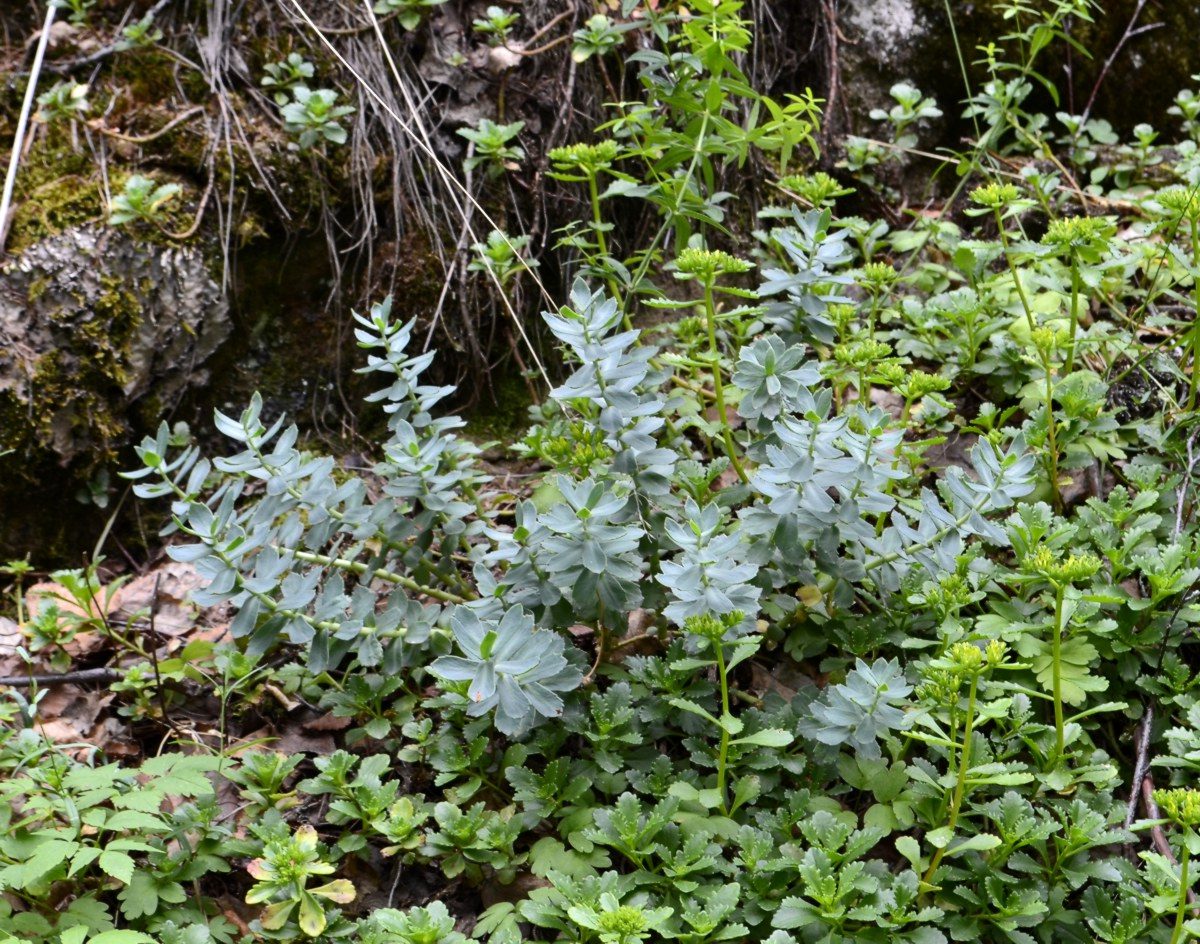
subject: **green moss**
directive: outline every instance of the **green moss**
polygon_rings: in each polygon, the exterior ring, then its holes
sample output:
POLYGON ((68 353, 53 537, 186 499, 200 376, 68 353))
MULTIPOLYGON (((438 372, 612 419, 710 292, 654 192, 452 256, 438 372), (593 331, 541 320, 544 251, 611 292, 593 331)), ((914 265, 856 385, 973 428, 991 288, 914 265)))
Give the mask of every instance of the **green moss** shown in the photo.
MULTIPOLYGON (((126 428, 119 416, 128 374, 129 348, 143 320, 143 307, 139 298, 119 277, 108 275, 101 278, 102 294, 85 312, 82 299, 78 308, 64 308, 50 314, 50 321, 62 327, 60 346, 39 356, 33 365, 27 400, 11 391, 0 393, 0 447, 24 451, 53 439, 55 420, 60 414, 69 415, 72 429, 99 446, 93 462, 107 461, 111 445, 120 440, 126 428)), ((45 280, 34 280, 28 291, 31 301, 46 290, 45 280)))
POLYGON ((26 189, 14 210, 9 248, 16 253, 45 238, 73 227, 103 219, 104 204, 99 181, 72 173, 26 189))
POLYGON ((507 445, 521 438, 527 431, 529 424, 528 410, 533 401, 528 387, 523 378, 513 372, 494 378, 489 391, 484 393, 480 403, 467 415, 466 433, 475 439, 496 440, 507 445))

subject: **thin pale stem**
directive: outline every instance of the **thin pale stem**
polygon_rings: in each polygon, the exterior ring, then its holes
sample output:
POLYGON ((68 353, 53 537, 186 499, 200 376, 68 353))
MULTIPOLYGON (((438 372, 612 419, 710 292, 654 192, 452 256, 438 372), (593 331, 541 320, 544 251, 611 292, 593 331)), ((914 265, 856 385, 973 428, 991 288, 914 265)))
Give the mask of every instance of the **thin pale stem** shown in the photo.
POLYGON ((1002 211, 996 207, 995 215, 1005 260, 1012 278, 1031 332, 1036 328, 1036 322, 1033 315, 1031 305, 1026 294, 1017 269, 1011 257, 1008 236, 1004 226, 1002 211))
MULTIPOLYGON (((947 824, 948 828, 952 833, 957 824, 965 794, 967 774, 970 767, 973 732, 976 710, 979 674, 973 674, 969 689, 968 704, 962 743, 959 753, 957 774, 955 788, 952 795, 947 824)), ((947 847, 943 846, 937 850, 927 870, 923 881, 925 885, 929 885, 947 847)))
POLYGON ((1079 316, 1078 308, 1080 292, 1080 277, 1077 257, 1072 253, 1070 257, 1071 281, 1070 330, 1067 358, 1066 371, 1068 375, 1073 371, 1079 316))
POLYGON ((587 174, 588 186, 597 248, 605 271, 605 281, 610 292, 621 310, 623 323, 626 330, 632 330, 633 325, 615 279, 611 274, 608 247, 601 211, 596 171, 588 169, 587 174))
POLYGON ((722 436, 726 453, 739 479, 745 484, 749 484, 749 478, 739 458, 728 418, 719 349, 717 342, 715 324, 715 308, 712 285, 706 284, 704 290, 704 304, 713 376, 715 399, 722 431, 722 436))
POLYGON ((443 590, 423 585, 408 577, 380 568, 368 568, 364 563, 309 552, 278 548, 283 553, 290 554, 298 560, 327 567, 332 567, 361 576, 369 574, 371 577, 395 584, 413 592, 446 602, 459 604, 467 602, 465 598, 443 590))
POLYGON ((1188 893, 1189 883, 1188 879, 1190 852, 1185 839, 1180 856, 1180 886, 1174 926, 1170 944, 1178 944, 1185 939, 1184 925, 1188 902, 1188 893))
POLYGON ((1055 609, 1052 642, 1052 681, 1056 739, 1056 744, 1053 761, 1056 765, 1061 759, 1065 750, 1064 715, 1062 696, 1061 657, 1064 603, 1066 586, 1062 585, 1056 589, 1055 609))
MULTIPOLYGON (((730 735, 723 723, 721 729, 721 739, 719 750, 717 776, 717 791, 723 813, 728 814, 728 809, 726 799, 726 767, 730 735)), ((729 689, 722 641, 717 638, 714 642, 719 679, 721 688, 722 708, 722 721, 730 717, 730 702, 729 689)))

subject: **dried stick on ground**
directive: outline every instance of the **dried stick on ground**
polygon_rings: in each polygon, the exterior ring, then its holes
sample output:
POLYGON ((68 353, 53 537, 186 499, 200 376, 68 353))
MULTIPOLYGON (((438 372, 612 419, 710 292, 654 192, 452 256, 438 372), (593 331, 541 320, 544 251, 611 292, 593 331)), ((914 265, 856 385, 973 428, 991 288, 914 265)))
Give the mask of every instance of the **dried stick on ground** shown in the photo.
POLYGON ((45 674, 6 676, 0 676, 0 686, 16 687, 47 686, 78 683, 101 682, 107 683, 123 678, 125 674, 120 670, 108 668, 94 668, 56 674, 45 674))

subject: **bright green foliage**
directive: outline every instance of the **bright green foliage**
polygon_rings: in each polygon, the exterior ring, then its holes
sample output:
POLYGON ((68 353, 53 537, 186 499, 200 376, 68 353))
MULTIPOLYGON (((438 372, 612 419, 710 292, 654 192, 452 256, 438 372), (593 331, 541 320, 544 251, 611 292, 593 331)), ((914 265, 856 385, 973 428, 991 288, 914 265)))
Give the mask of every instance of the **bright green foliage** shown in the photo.
POLYGON ((299 53, 293 51, 284 60, 268 63, 263 67, 265 73, 260 82, 262 87, 274 90, 272 94, 276 104, 282 108, 288 104, 292 90, 298 86, 305 85, 315 74, 315 66, 299 53))
MULTIPOLYGON (((336 738, 337 750, 317 756, 203 734, 213 758, 167 753, 134 771, 55 752, 35 730, 40 690, 0 701, 2 930, 42 944, 232 944, 215 893, 249 902, 247 941, 315 939, 363 944, 765 942, 769 944, 1178 943, 1200 937, 1193 858, 1200 849, 1200 696, 1195 414, 1200 367, 1200 212, 1196 144, 1144 126, 1122 137, 1098 117, 1036 114, 1048 44, 1074 43, 1093 6, 1080 0, 1000 3, 1008 33, 981 49, 965 112, 977 139, 954 158, 963 186, 945 206, 905 215, 898 181, 927 175, 918 137, 941 107, 908 82, 897 83, 873 139, 846 140, 838 165, 815 165, 820 104, 809 94, 773 99, 753 90, 753 11, 731 0, 608 4, 569 34, 577 68, 617 82, 596 135, 540 153, 520 120, 460 129, 479 194, 500 201, 518 162, 540 167, 583 209, 539 271, 573 273, 569 291, 542 314, 543 339, 559 346, 519 447, 528 475, 501 475, 464 434, 416 322, 396 318, 390 298, 354 318, 369 400, 386 429, 366 463, 325 456, 261 397, 214 421, 232 447, 211 457, 166 427, 137 447, 136 494, 165 502, 172 559, 192 564, 206 583, 195 601, 231 611, 231 647, 186 649, 159 663, 118 627, 136 661, 112 690, 127 718, 161 727, 189 692, 219 700, 223 718, 286 725, 302 710, 336 738), (862 218, 839 215, 855 190, 862 218)), ((304 148, 348 140, 333 93, 311 92, 312 65, 298 56, 270 65, 264 80, 304 148)), ((517 295, 535 243, 513 211, 473 249, 471 270, 517 295)), ((32 619, 16 599, 27 650, 48 657, 105 622, 49 609, 32 619)), ((57 576, 85 613, 101 595, 93 569, 57 576)), ((516 10, 472 10, 489 42, 506 42, 516 10)), ((382 2, 375 9, 413 29, 434 3, 382 2)), ((1185 137, 1200 135, 1200 97, 1176 98, 1185 137)))
POLYGON ((337 92, 328 88, 312 89, 298 83, 291 88, 292 100, 281 106, 280 110, 287 131, 296 136, 300 150, 309 150, 322 143, 341 144, 346 142, 348 135, 340 120, 355 112, 354 106, 336 104, 339 96, 337 92))
POLYGON ((489 175, 497 175, 509 170, 514 170, 525 157, 524 148, 512 143, 524 127, 523 120, 502 125, 483 117, 475 128, 460 128, 457 133, 471 143, 471 149, 463 163, 467 171, 481 166, 486 169, 489 175))
POLYGON ((377 0, 373 7, 374 13, 382 15, 394 15, 405 30, 413 31, 418 27, 425 16, 445 2, 445 0, 377 0))
POLYGON ((318 937, 327 927, 326 902, 345 903, 353 901, 356 893, 352 884, 347 879, 336 879, 311 889, 307 887, 309 877, 327 875, 335 871, 334 866, 321 858, 318 848, 318 837, 314 827, 305 825, 290 836, 279 834, 279 830, 272 830, 272 835, 266 835, 261 857, 250 862, 246 869, 256 882, 246 894, 248 904, 266 904, 260 919, 261 926, 268 931, 281 931, 293 915, 301 932, 308 937, 318 937))
POLYGON ((126 181, 121 193, 114 195, 110 206, 109 221, 110 225, 123 225, 134 221, 157 222, 161 216, 165 205, 180 194, 183 188, 177 184, 157 184, 153 179, 139 175, 133 175, 126 181))
POLYGON ((91 108, 87 96, 90 88, 86 85, 67 81, 54 84, 51 88, 37 97, 38 108, 34 116, 37 121, 48 124, 64 120, 73 120, 85 117, 91 108))
POLYGON ((476 255, 467 268, 472 271, 489 273, 503 289, 520 273, 531 270, 539 265, 536 259, 526 258, 523 254, 529 245, 530 236, 509 236, 499 230, 491 230, 488 235, 486 242, 473 244, 472 249, 476 255))
POLYGON ((502 45, 507 43, 513 28, 520 19, 520 12, 506 10, 502 7, 492 5, 487 7, 483 17, 477 18, 472 21, 472 29, 477 33, 484 36, 491 45, 502 45))
POLYGON ((122 38, 117 45, 118 50, 122 51, 130 49, 149 47, 159 43, 164 37, 163 31, 154 24, 153 12, 149 12, 140 19, 123 28, 122 33, 122 38))
POLYGON ((90 10, 96 5, 96 0, 51 0, 53 6, 68 13, 69 21, 75 26, 86 24, 90 10))

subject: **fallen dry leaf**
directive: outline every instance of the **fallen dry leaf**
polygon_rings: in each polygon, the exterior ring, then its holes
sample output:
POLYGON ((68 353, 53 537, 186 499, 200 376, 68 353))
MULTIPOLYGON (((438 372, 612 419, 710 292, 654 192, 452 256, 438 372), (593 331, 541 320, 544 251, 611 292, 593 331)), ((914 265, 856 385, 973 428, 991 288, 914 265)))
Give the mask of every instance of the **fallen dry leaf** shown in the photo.
POLYGON ((0 675, 13 675, 20 671, 24 663, 18 654, 18 649, 25 645, 25 638, 16 622, 8 618, 0 617, 0 675))
POLYGON ((32 585, 26 592, 26 599, 31 616, 38 616, 51 606, 56 606, 59 612, 89 618, 100 618, 105 615, 102 608, 106 596, 102 590, 96 599, 92 600, 90 610, 85 609, 78 604, 67 589, 53 581, 45 581, 32 585))
POLYGON ((331 735, 324 733, 308 733, 299 726, 280 733, 270 728, 261 728, 247 735, 245 739, 251 746, 247 748, 239 748, 235 753, 245 749, 274 751, 285 754, 304 753, 323 755, 334 753, 336 745, 331 735))
POLYGON ((74 684, 66 684, 52 687, 38 705, 38 727, 47 738, 57 743, 87 741, 101 712, 113 699, 115 695, 97 690, 86 690, 74 684))
POLYGON ((205 581, 191 564, 173 561, 168 562, 130 581, 117 590, 111 602, 111 611, 114 619, 124 624, 136 620, 138 626, 149 627, 151 620, 150 614, 153 610, 153 624, 156 632, 166 636, 181 636, 192 630, 196 624, 199 609, 189 601, 191 592, 203 586, 205 581))
POLYGON ((761 696, 772 690, 789 702, 801 688, 815 685, 814 679, 784 661, 774 665, 769 669, 755 660, 751 665, 751 690, 761 696))
POLYGON ((341 717, 328 713, 316 718, 303 722, 301 727, 310 731, 329 732, 345 730, 351 725, 352 719, 348 717, 341 717))
POLYGON ((86 740, 89 744, 102 750, 108 758, 132 758, 140 756, 142 749, 129 737, 130 731, 127 725, 120 719, 111 716, 103 719, 91 729, 86 740))

